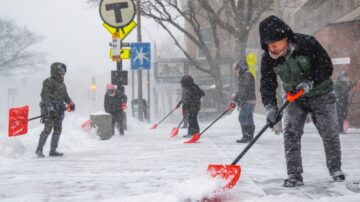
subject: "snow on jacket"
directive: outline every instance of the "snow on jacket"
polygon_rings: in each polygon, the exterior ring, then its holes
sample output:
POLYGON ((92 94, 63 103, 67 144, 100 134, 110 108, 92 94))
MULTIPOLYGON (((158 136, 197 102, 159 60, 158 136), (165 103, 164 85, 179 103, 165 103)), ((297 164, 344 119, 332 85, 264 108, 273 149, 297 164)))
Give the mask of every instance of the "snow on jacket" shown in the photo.
POLYGON ((294 33, 289 26, 280 19, 275 16, 270 16, 262 21, 259 26, 261 48, 264 50, 261 63, 261 84, 260 88, 263 105, 276 105, 276 88, 278 87, 277 76, 278 75, 282 81, 284 90, 289 91, 295 90, 296 86, 302 82, 307 81, 314 81, 314 88, 302 97, 316 97, 327 93, 333 90, 333 83, 331 77, 333 70, 331 60, 327 53, 314 37, 304 34, 294 33), (288 38, 289 45, 288 50, 288 54, 277 59, 273 59, 269 54, 266 42, 269 41, 276 41, 284 38, 288 38))

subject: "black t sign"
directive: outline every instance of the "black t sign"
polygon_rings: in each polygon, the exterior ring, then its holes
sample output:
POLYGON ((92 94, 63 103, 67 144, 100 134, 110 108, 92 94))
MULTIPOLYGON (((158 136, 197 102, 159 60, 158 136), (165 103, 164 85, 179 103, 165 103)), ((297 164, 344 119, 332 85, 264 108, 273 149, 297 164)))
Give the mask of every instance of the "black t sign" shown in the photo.
POLYGON ((107 11, 112 10, 114 10, 115 14, 115 17, 116 23, 122 23, 123 19, 122 20, 121 9, 128 8, 128 3, 126 2, 120 2, 122 3, 118 3, 108 4, 106 5, 106 9, 107 11))

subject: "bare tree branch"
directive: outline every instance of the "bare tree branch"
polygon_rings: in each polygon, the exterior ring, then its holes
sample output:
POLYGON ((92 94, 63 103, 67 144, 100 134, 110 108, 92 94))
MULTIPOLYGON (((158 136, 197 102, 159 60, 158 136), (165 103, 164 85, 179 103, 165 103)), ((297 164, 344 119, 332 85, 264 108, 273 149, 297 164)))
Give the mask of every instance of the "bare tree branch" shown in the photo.
POLYGON ((5 75, 29 74, 34 72, 40 68, 39 65, 45 63, 44 55, 35 51, 28 49, 37 43, 39 43, 43 38, 33 33, 26 28, 21 28, 17 27, 13 21, 9 21, 0 19, 0 73, 5 75))

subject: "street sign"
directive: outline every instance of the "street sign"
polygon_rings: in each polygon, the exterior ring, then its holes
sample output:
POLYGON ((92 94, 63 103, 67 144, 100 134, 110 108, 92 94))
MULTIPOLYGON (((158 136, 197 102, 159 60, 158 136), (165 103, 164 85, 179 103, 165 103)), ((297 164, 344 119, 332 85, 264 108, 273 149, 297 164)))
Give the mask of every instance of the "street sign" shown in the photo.
POLYGON ((148 70, 151 68, 151 52, 150 43, 131 43, 131 69, 134 70, 139 70, 143 69, 148 70))
MULTIPOLYGON (((137 25, 135 21, 130 22, 127 26, 126 26, 119 29, 119 36, 120 40, 126 39, 124 38, 128 36, 128 35, 136 26, 137 25)), ((112 34, 114 34, 117 30, 117 28, 112 27, 105 23, 103 23, 103 26, 112 34)))
POLYGON ((131 0, 101 0, 99 9, 100 13, 100 15, 103 21, 110 26, 116 28, 121 28, 126 26, 130 24, 133 20, 135 16, 135 6, 133 1, 131 0))
POLYGON ((120 61, 122 59, 130 59, 130 55, 131 51, 130 49, 121 49, 120 52, 120 56, 114 56, 113 53, 113 49, 110 49, 110 59, 112 59, 114 61, 120 61))
POLYGON ((111 71, 111 82, 116 85, 119 86, 124 85, 128 85, 128 71, 120 71, 122 72, 115 71, 111 71))

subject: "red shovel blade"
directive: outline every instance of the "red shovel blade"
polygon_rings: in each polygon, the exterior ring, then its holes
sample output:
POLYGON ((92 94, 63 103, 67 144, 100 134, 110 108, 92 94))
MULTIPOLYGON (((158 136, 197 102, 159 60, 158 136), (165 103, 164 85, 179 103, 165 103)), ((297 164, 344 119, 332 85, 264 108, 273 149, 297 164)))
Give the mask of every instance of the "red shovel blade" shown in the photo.
POLYGON ((149 129, 156 129, 158 125, 159 124, 154 124, 150 126, 149 129))
POLYGON ((170 134, 171 137, 175 137, 179 132, 179 128, 173 128, 170 134))
POLYGON ((91 120, 88 120, 84 122, 81 126, 81 127, 85 132, 90 133, 91 127, 92 127, 92 123, 91 120))
POLYGON ((23 106, 25 107, 15 108, 11 108, 9 111, 9 118, 8 135, 9 137, 22 135, 27 133, 28 129, 28 115, 29 107, 27 106, 23 106))
POLYGON ((229 182, 222 188, 227 190, 233 188, 231 187, 235 186, 238 181, 240 177, 241 171, 241 167, 238 165, 209 165, 208 167, 208 171, 212 177, 220 177, 224 179, 229 182))
POLYGON ((200 134, 197 133, 193 135, 191 139, 184 142, 184 144, 189 144, 194 143, 200 139, 200 134))

